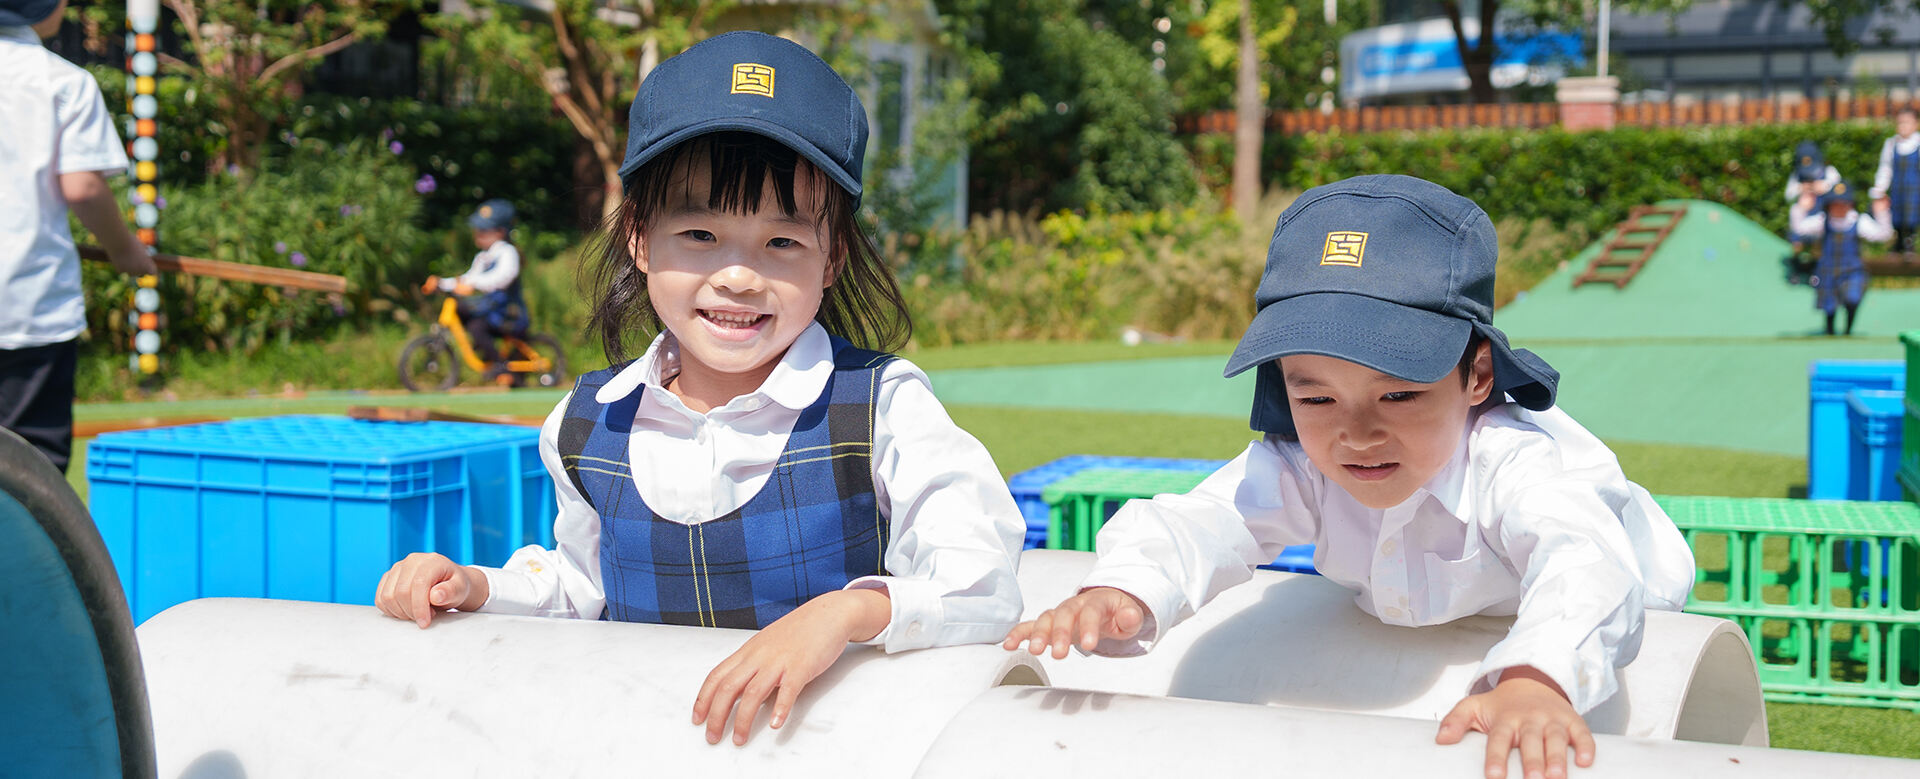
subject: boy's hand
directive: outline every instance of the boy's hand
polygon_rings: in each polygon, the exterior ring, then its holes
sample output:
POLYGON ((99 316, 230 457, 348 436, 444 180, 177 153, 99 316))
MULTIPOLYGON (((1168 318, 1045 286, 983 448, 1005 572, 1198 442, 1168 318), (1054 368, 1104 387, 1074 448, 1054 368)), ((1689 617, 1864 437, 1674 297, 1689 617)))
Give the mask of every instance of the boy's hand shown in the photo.
POLYGON ((1435 741, 1440 744, 1458 744, 1469 729, 1487 733, 1485 772, 1486 779, 1505 779, 1511 749, 1519 748, 1525 779, 1562 779, 1567 776, 1566 753, 1571 744, 1578 767, 1591 767, 1596 745, 1589 729, 1557 685, 1544 674, 1530 667, 1507 668, 1494 690, 1466 697, 1443 718, 1435 741))
POLYGON ((1069 598, 1053 609, 1044 612, 1034 620, 1017 625, 1003 642, 1003 649, 1016 650, 1024 640, 1030 653, 1038 657, 1051 646, 1054 659, 1063 659, 1076 642, 1083 651, 1092 651, 1101 639, 1129 639, 1137 635, 1148 611, 1137 598, 1121 590, 1110 587, 1093 587, 1069 598))
POLYGON ((891 600, 884 591, 868 589, 834 591, 814 598, 762 630, 712 670, 703 683, 692 710, 692 723, 706 726, 706 741, 718 744, 732 712, 734 745, 745 745, 759 709, 772 696, 769 727, 782 728, 802 690, 836 661, 851 641, 864 641, 878 634, 891 620, 891 600))
POLYGON ((431 294, 438 290, 439 282, 439 277, 430 274, 420 287, 423 294, 431 294))
POLYGON ((458 564, 442 555, 431 553, 413 553, 393 566, 383 576, 378 586, 375 605, 384 613, 396 618, 415 621, 420 628, 427 628, 435 612, 453 609, 468 611, 477 609, 486 602, 489 592, 485 575, 478 571, 458 564))
POLYGON ((476 291, 471 285, 464 282, 456 282, 453 292, 457 295, 464 297, 473 295, 476 291))
POLYGON ((1803 188, 1798 200, 1800 208, 1804 211, 1811 211, 1815 206, 1817 201, 1817 197, 1811 186, 1803 188))

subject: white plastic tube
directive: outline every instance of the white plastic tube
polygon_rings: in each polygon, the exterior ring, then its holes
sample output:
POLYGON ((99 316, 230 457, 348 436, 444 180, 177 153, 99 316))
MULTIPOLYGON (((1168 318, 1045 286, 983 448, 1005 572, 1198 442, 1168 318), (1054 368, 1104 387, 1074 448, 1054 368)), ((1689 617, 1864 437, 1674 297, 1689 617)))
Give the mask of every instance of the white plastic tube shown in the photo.
MULTIPOLYGON (((1471 732, 1460 745, 1435 745, 1433 722, 1417 719, 1049 688, 988 690, 962 710, 928 751, 915 776, 926 779, 1002 776, 1039 777, 1450 777, 1472 779, 1483 775, 1485 736, 1471 732)), ((1595 779, 1754 777, 1885 778, 1920 776, 1920 761, 1727 745, 1598 735, 1595 766, 1571 771, 1571 776, 1595 779)), ((1521 776, 1518 755, 1510 755, 1508 776, 1521 776)))
POLYGON ((807 689, 787 725, 777 732, 760 725, 746 746, 708 745, 690 718, 695 695, 708 672, 752 635, 747 631, 466 614, 444 615, 426 631, 363 606, 241 599, 211 599, 186 602, 153 617, 137 631, 152 707, 160 777, 532 776, 731 775, 865 777, 906 776, 952 715, 980 692, 1000 684, 1044 684, 1044 676, 1032 661, 994 646, 967 646, 888 655, 876 649, 855 646, 807 689))
MULTIPOLYGON (((1112 658, 1072 653, 1063 661, 1042 660, 1053 685, 1066 688, 1358 712, 1438 721, 1470 690, 1478 664, 1491 646, 1506 635, 1512 618, 1474 617, 1420 629, 1389 626, 1358 609, 1349 590, 1320 577, 1261 570, 1250 582, 1228 589, 1191 618, 1165 631, 1149 653, 1135 658, 1112 658)), ((1622 691, 1586 715, 1596 733, 1766 746, 1766 719, 1754 659, 1745 635, 1727 620, 1672 612, 1649 612, 1639 657, 1618 673, 1622 691)), ((1074 592, 1094 561, 1091 553, 1031 549, 1023 555, 1019 578, 1029 620, 1074 592)))

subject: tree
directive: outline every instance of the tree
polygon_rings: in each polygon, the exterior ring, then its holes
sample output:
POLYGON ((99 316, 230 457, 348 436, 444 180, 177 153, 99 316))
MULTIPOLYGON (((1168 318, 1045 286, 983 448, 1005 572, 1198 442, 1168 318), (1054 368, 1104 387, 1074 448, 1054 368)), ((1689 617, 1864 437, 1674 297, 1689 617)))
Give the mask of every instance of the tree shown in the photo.
MULTIPOLYGON (((1575 3, 1555 2, 1548 0, 1478 0, 1477 7, 1478 37, 1470 41, 1465 31, 1462 0, 1441 0, 1441 6, 1452 27, 1461 64, 1469 79, 1469 100, 1474 103, 1490 103, 1496 100, 1496 91, 1491 79, 1493 65, 1497 60, 1499 47, 1498 30, 1503 22, 1511 22, 1520 29, 1577 28, 1592 18, 1599 5, 1598 0, 1584 0, 1575 3)), ((1613 3, 1614 10, 1646 13, 1661 12, 1676 14, 1691 6, 1693 0, 1621 0, 1613 3)), ((1825 0, 1835 4, 1861 2, 1865 0, 1825 0)))
POLYGON ((1259 177, 1268 101, 1262 67, 1271 52, 1277 53, 1292 37, 1300 12, 1292 3, 1248 0, 1217 0, 1194 26, 1201 51, 1208 63, 1216 69, 1232 65, 1236 67, 1234 152, 1230 189, 1232 204, 1243 223, 1254 220, 1262 185, 1259 177))
POLYGON ((301 77, 325 57, 354 43, 384 35, 388 19, 416 5, 412 1, 322 0, 315 2, 276 0, 241 2, 233 0, 163 0, 166 7, 174 12, 180 32, 187 38, 192 57, 188 62, 162 54, 162 61, 169 70, 194 77, 196 86, 209 92, 215 120, 225 128, 225 145, 212 161, 215 169, 232 165, 247 173, 256 169, 276 116, 284 115, 292 89, 301 77))

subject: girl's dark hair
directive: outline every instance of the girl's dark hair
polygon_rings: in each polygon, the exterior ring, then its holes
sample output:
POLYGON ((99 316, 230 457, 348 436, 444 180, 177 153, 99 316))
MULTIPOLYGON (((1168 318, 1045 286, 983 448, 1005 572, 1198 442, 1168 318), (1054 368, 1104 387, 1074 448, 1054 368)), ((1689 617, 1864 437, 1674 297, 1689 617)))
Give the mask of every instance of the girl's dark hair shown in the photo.
POLYGON ((786 145, 761 135, 743 132, 717 132, 696 137, 673 147, 646 163, 623 181, 625 201, 603 226, 579 271, 592 305, 585 334, 598 338, 611 362, 630 360, 636 342, 642 347, 662 325, 649 301, 645 274, 638 272, 630 248, 631 238, 688 191, 690 176, 675 177, 676 168, 705 163, 710 176, 709 208, 739 214, 753 214, 761 207, 764 185, 772 183, 771 197, 783 214, 790 217, 812 204, 796 203, 795 178, 806 175, 820 196, 818 225, 829 236, 828 259, 840 269, 825 292, 816 319, 829 331, 862 348, 891 351, 902 347, 912 334, 912 322, 897 283, 859 221, 854 197, 786 145))

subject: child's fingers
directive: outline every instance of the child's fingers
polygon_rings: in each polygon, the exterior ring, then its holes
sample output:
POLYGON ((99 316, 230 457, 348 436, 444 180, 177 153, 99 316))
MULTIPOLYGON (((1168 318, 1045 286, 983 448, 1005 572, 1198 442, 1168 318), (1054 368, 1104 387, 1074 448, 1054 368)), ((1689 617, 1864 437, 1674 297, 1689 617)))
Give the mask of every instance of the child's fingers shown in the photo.
POLYGON ((1514 744, 1515 730, 1509 725, 1501 724, 1495 726, 1489 731, 1486 743, 1484 772, 1486 779, 1506 779, 1509 756, 1514 744))
POLYGON ((467 596, 468 586, 463 578, 457 575, 449 579, 433 586, 431 592, 431 604, 437 608, 452 608, 463 602, 467 596))
POLYGON ((711 671, 703 681, 701 688, 696 697, 693 709, 692 724, 698 725, 703 724, 711 710, 711 705, 722 680, 726 678, 737 663, 736 656, 730 656, 711 671))
POLYGON ((743 746, 746 742, 760 708, 772 692, 780 677, 772 672, 756 675, 753 681, 745 687, 733 716, 733 743, 737 746, 743 746))
POLYGON ((1589 728, 1583 720, 1578 720, 1571 724, 1569 729, 1575 753, 1575 763, 1581 767, 1591 767, 1594 761, 1596 750, 1596 745, 1589 728))
POLYGON ((1003 649, 1010 651, 1018 649, 1022 641, 1026 639, 1034 623, 1028 621, 1019 623, 1009 633, 1002 643, 1003 649))
POLYGON ((1107 633, 1109 637, 1123 640, 1132 638, 1137 635, 1144 620, 1144 616, 1138 607, 1132 604, 1128 604, 1114 611, 1107 633))
POLYGON ((1540 723, 1530 721, 1519 730, 1518 737, 1522 768, 1525 779, 1544 779, 1545 763, 1544 744, 1545 740, 1544 731, 1540 723))
POLYGON ((741 692, 751 680, 753 675, 752 671, 737 671, 728 675, 716 688, 706 721, 706 738, 709 744, 718 744, 725 729, 729 713, 733 711, 735 703, 741 692))
POLYGON ((397 616, 389 607, 389 601, 388 594, 392 577, 392 569, 382 574, 382 576, 376 587, 375 607, 387 616, 397 616))
POLYGON ((770 727, 776 729, 780 728, 785 724, 798 697, 805 686, 805 682, 799 681, 791 676, 784 678, 779 686, 770 719, 770 727))
POLYGON ((409 583, 408 601, 411 607, 411 615, 418 625, 424 629, 429 625, 434 610, 429 601, 431 589, 436 583, 431 575, 425 572, 414 574, 409 583))
POLYGON ((1473 718, 1472 697, 1461 701, 1442 719, 1436 737, 1436 743, 1446 745, 1459 743, 1469 729, 1473 718))
POLYGON ((1048 646, 1049 634, 1056 615, 1056 610, 1049 610, 1044 612, 1034 621, 1027 637, 1027 649, 1032 655, 1037 657, 1045 652, 1048 646))
POLYGON ((1551 722, 1546 727, 1544 733, 1545 776, 1549 779, 1564 779, 1567 775, 1567 754, 1570 738, 1567 727, 1559 722, 1551 722))
POLYGON ((1057 660, 1064 658, 1073 645, 1075 638, 1073 634, 1076 625, 1084 616, 1088 609, 1078 604, 1071 605, 1063 604, 1055 613, 1048 635, 1047 645, 1053 648, 1052 656, 1057 660))

